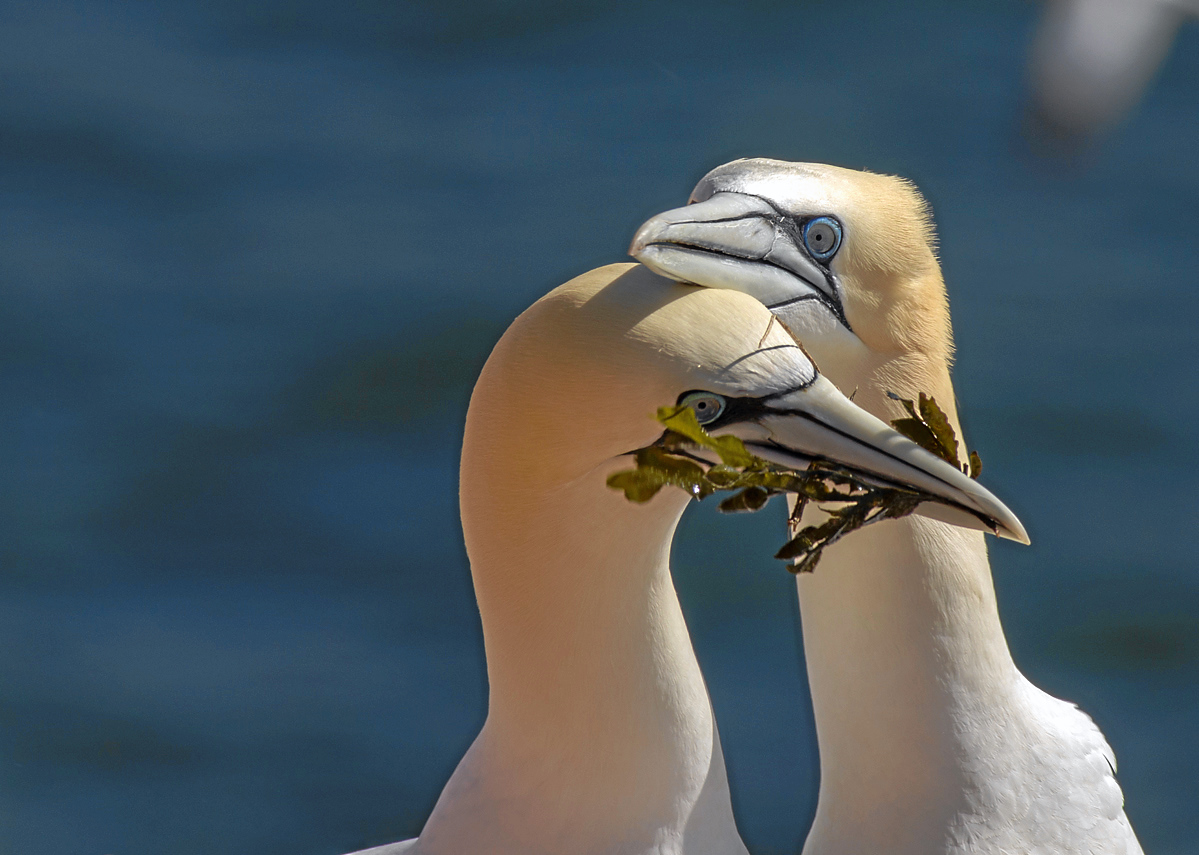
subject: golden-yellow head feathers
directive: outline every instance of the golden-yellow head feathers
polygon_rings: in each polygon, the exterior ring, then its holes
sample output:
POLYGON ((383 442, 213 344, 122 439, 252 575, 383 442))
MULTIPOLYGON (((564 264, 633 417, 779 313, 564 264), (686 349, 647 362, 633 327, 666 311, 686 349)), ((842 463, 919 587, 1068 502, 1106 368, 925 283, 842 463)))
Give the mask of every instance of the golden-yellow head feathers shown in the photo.
POLYGON ((684 286, 658 276, 638 265, 620 264, 596 269, 573 279, 539 300, 515 321, 496 346, 476 385, 468 415, 463 471, 506 471, 505 478, 520 470, 545 484, 570 480, 619 455, 651 443, 663 430, 653 417, 658 407, 672 405, 685 392, 703 388, 729 395, 760 394, 763 387, 781 388, 806 382, 816 373, 811 362, 766 308, 747 295, 684 286))
POLYGON ((948 360, 952 353, 952 335, 947 299, 936 254, 936 237, 930 207, 912 182, 898 177, 820 164, 792 163, 766 159, 745 159, 716 168, 703 179, 692 194, 692 201, 703 201, 718 193, 739 193, 763 199, 781 216, 801 223, 807 218, 822 215, 834 216, 843 226, 843 243, 827 266, 839 286, 844 315, 854 333, 871 349, 880 353, 921 352, 948 360))

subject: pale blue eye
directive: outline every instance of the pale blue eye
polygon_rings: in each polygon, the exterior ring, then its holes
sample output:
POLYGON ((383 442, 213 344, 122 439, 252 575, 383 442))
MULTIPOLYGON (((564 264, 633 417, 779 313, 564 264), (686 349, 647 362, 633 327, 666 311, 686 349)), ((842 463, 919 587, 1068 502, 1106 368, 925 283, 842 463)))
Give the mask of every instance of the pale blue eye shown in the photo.
POLYGON ((716 420, 723 412, 727 404, 723 397, 714 393, 700 391, 688 394, 680 401, 680 405, 689 407, 694 411, 697 421, 703 426, 716 420))
POLYGON ((830 217, 824 216, 812 219, 803 228, 803 238, 806 249, 815 259, 823 261, 832 258, 839 248, 842 240, 842 228, 838 221, 830 217))

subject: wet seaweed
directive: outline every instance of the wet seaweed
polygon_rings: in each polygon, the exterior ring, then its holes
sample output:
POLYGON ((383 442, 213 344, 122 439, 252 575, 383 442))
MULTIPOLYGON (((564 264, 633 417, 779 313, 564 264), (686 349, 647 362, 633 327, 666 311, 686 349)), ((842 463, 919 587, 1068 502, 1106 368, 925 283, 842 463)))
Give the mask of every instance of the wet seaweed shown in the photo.
POLYGON ((892 392, 886 392, 889 398, 898 402, 909 412, 909 417, 893 420, 890 424, 899 432, 976 480, 982 472, 982 460, 976 451, 968 451, 966 463, 960 461, 958 439, 946 415, 932 398, 920 393, 917 401, 903 398, 892 392))

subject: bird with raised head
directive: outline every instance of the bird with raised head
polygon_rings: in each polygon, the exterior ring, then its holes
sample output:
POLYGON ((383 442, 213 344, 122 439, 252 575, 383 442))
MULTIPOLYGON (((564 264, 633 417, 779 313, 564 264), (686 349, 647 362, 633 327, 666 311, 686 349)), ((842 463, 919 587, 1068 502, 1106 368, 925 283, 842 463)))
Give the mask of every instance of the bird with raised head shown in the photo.
MULTIPOLYGON (((844 853, 1071 853, 1131 855, 1142 851, 1123 809, 1113 751, 1088 715, 1034 687, 1014 665, 1001 625, 984 537, 924 515, 875 527, 827 550, 818 571, 798 578, 803 640, 820 754, 820 785, 816 814, 804 848, 805 855, 844 853)), ((904 179, 823 165, 748 158, 717 167, 699 182, 688 205, 651 218, 637 233, 629 252, 653 271, 685 283, 747 293, 765 304, 806 347, 824 374, 859 406, 886 421, 904 414, 894 397, 932 396, 962 437, 950 374, 953 344, 947 295, 935 250, 934 230, 928 207, 915 187, 904 179)))

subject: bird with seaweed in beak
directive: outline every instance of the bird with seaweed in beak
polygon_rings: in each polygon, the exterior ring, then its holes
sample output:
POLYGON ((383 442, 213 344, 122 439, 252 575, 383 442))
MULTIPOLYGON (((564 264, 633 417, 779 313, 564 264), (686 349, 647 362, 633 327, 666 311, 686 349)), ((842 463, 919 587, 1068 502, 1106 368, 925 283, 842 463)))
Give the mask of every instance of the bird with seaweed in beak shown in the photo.
POLYGON ((369 850, 370 855, 597 855, 746 855, 734 819, 716 722, 670 574, 671 543, 680 516, 697 494, 689 489, 657 489, 633 502, 613 476, 629 471, 639 451, 659 445, 671 428, 654 417, 661 407, 688 411, 692 448, 671 445, 699 472, 745 469, 769 458, 772 471, 802 479, 810 464, 863 485, 885 484, 919 497, 915 512, 944 507, 968 524, 1023 536, 1018 519, 978 482, 852 403, 821 375, 806 352, 756 299, 740 292, 683 286, 636 264, 602 267, 560 286, 521 315, 497 343, 474 388, 467 418, 461 465, 461 515, 486 648, 490 700, 486 722, 443 790, 419 838, 369 850))

